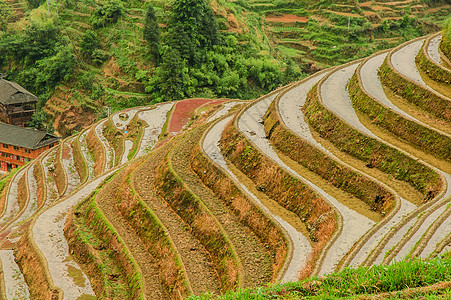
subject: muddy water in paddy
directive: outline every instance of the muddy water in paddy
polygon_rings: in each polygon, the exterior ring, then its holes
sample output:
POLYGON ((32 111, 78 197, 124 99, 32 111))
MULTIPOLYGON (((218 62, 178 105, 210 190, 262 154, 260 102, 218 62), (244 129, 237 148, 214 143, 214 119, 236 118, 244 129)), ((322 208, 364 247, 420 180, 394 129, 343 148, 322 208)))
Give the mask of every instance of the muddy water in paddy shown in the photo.
POLYGON ((63 233, 65 218, 70 209, 78 203, 88 197, 91 192, 96 189, 109 174, 105 174, 95 179, 64 201, 53 206, 39 216, 32 230, 33 238, 38 248, 42 253, 47 261, 50 274, 55 285, 61 288, 64 292, 64 299, 76 299, 83 295, 90 295, 95 296, 89 280, 69 254, 69 249, 63 233))
MULTIPOLYGON (((344 119, 347 123, 365 133, 369 133, 369 135, 381 141, 370 129, 363 124, 361 122, 354 111, 348 94, 346 90, 346 82, 349 80, 358 64, 354 64, 331 75, 324 83, 321 87, 321 93, 324 104, 344 119)), ((374 263, 381 263, 386 252, 401 241, 404 235, 408 232, 409 228, 415 224, 417 218, 415 218, 400 229, 383 248, 383 250, 374 263)), ((401 250, 397 256, 397 259, 399 259, 409 253, 409 252, 416 240, 411 239, 401 250)), ((411 68, 410 62, 403 57, 403 60, 396 62, 398 66, 408 65, 406 69, 411 68)), ((418 240, 425 231, 425 226, 421 226, 417 233, 411 238, 415 238, 418 240)), ((451 182, 448 174, 437 169, 436 171, 441 172, 447 179, 446 184, 448 188, 447 195, 450 191, 450 186, 451 182)), ((374 87, 378 81, 367 84, 374 87)), ((440 211, 432 214, 434 216, 440 215, 440 211)), ((380 91, 375 91, 371 90, 375 92, 375 96, 379 95, 380 91)), ((365 69, 365 74, 368 74, 368 69, 365 69)), ((410 206, 413 211, 416 207, 410 206)), ((370 64, 366 67, 370 66, 375 67, 370 64)), ((429 224, 433 222, 432 219, 429 224)))
POLYGON ((148 124, 148 126, 144 128, 144 132, 140 146, 137 152, 136 157, 140 157, 150 152, 157 142, 160 134, 166 121, 166 116, 174 104, 175 103, 167 103, 157 106, 156 108, 139 112, 137 116, 148 124))
POLYGON ((402 74, 407 77, 414 81, 418 84, 422 86, 426 87, 426 85, 419 73, 415 63, 415 58, 417 54, 420 50, 424 41, 424 39, 412 43, 404 47, 393 53, 391 57, 391 61, 395 69, 402 74))
POLYGON ((125 140, 124 143, 124 152, 121 159, 121 164, 123 164, 127 162, 128 161, 128 157, 129 153, 133 146, 133 142, 130 140, 125 140))
POLYGON ((19 217, 7 227, 8 229, 4 228, 3 232, 8 232, 12 233, 7 238, 11 243, 15 243, 21 236, 14 236, 15 231, 19 229, 21 225, 35 213, 37 208, 37 193, 36 195, 37 188, 37 184, 36 180, 33 175, 33 171, 35 167, 35 163, 28 168, 26 175, 28 182, 29 200, 25 209, 19 217))
POLYGON ((20 180, 23 176, 26 176, 26 172, 27 168, 22 168, 15 176, 11 184, 8 195, 7 200, 5 211, 3 216, 1 217, 0 222, 0 227, 2 227, 12 220, 11 219, 15 217, 19 211, 18 194, 18 184, 20 180))
POLYGON ((73 191, 80 183, 80 178, 77 171, 76 170, 74 160, 72 147, 70 146, 74 139, 75 138, 73 138, 64 143, 64 146, 62 160, 63 166, 66 172, 67 176, 67 188, 65 194, 66 195, 67 195, 73 191))
POLYGON ((5 289, 7 300, 20 299, 30 299, 28 287, 20 270, 14 259, 13 250, 0 250, 0 258, 2 266, 2 274, 4 281, 5 285, 5 289))
POLYGON ((442 37, 443 36, 439 35, 430 40, 428 50, 427 48, 427 52, 430 58, 437 63, 441 65, 443 65, 443 60, 442 62, 441 56, 439 52, 439 45, 442 39, 442 37))
POLYGON ((112 115, 112 121, 115 126, 120 130, 125 131, 127 127, 127 126, 133 118, 139 109, 137 108, 131 108, 133 109, 126 110, 112 115), (122 117, 118 116, 124 113, 125 113, 126 117, 122 119, 120 118, 122 117))
POLYGON ((351 209, 330 195, 318 186, 303 177, 283 162, 278 156, 267 139, 262 123, 264 114, 276 95, 266 98, 247 109, 242 115, 238 122, 239 129, 251 140, 255 143, 258 148, 277 163, 281 167, 290 173, 312 189, 334 206, 343 217, 343 230, 331 247, 327 253, 323 263, 320 267, 319 274, 325 274, 333 272, 339 261, 351 248, 356 241, 374 225, 373 221, 351 209))

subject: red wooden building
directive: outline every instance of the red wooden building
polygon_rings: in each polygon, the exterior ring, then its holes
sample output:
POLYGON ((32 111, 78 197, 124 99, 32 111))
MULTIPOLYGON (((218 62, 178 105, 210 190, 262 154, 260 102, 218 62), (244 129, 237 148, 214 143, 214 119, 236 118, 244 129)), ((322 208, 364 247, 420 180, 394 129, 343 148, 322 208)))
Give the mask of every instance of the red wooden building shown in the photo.
POLYGON ((0 123, 0 171, 8 171, 23 165, 27 162, 37 158, 42 152, 55 146, 58 142, 59 138, 44 131, 40 131, 29 128, 25 128, 4 123, 0 123))

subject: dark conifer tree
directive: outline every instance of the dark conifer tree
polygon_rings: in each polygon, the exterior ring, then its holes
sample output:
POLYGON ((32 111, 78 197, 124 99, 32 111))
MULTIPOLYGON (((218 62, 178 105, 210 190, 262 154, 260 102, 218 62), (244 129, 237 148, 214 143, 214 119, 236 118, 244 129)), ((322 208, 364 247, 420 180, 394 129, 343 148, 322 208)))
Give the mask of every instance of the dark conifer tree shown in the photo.
POLYGON ((151 4, 150 6, 149 4, 145 19, 143 34, 144 39, 148 42, 150 48, 150 52, 153 60, 155 64, 158 64, 160 57, 160 32, 158 23, 154 8, 151 4))
POLYGON ((165 48, 163 52, 161 65, 158 69, 158 78, 160 78, 160 93, 165 96, 167 101, 172 100, 179 100, 184 98, 185 79, 184 70, 184 62, 181 58, 178 50, 168 47, 165 48))
POLYGON ((219 36, 217 23, 210 5, 206 0, 175 0, 171 6, 171 14, 168 23, 168 33, 167 44, 173 48, 177 49, 183 59, 187 59, 190 64, 194 64, 194 59, 201 50, 209 49, 214 45, 218 43, 219 36))

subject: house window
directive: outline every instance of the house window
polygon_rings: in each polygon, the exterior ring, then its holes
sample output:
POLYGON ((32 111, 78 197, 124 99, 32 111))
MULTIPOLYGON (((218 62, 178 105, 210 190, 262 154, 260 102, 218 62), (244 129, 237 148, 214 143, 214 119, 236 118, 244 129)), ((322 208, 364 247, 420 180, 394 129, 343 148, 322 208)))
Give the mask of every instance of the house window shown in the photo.
POLYGON ((31 150, 29 149, 25 149, 25 152, 29 154, 31 153, 31 150))
POLYGON ((19 150, 20 148, 18 146, 14 146, 14 150, 19 150))
POLYGON ((5 148, 9 148, 9 145, 5 144, 3 144, 4 149, 5 148))

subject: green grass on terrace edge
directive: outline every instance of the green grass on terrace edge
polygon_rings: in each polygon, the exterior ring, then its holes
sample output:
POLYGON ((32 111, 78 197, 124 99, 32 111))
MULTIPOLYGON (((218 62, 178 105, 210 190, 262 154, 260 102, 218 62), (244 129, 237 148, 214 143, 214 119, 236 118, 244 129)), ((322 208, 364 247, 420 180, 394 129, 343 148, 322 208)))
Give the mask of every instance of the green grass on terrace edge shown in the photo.
MULTIPOLYGON (((422 261, 417 259, 397 262, 388 266, 379 266, 352 268, 348 268, 342 271, 321 277, 316 277, 298 282, 287 283, 238 291, 220 296, 215 296, 208 293, 202 296, 193 296, 187 299, 192 300, 196 299, 200 300, 219 299, 223 300, 242 299, 256 300, 271 299, 336 299, 370 295, 393 292, 400 297, 402 293, 395 293, 410 288, 425 287, 442 282, 451 281, 451 252, 430 260, 422 261)), ((417 292, 421 295, 429 297, 419 299, 441 299, 451 295, 450 288, 436 292, 432 291, 417 292), (433 297, 439 294, 438 298, 433 297)))

